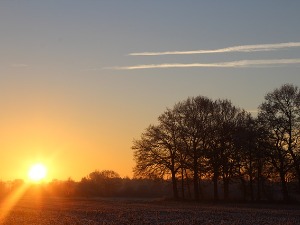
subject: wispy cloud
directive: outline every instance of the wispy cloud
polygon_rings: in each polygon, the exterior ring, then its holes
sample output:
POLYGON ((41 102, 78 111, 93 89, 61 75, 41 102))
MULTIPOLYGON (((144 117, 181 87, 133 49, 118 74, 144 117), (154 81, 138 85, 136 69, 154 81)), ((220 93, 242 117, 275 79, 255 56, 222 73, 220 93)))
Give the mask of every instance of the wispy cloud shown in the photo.
POLYGON ((234 46, 225 48, 209 50, 203 50, 183 51, 175 51, 155 52, 147 52, 135 53, 131 53, 128 55, 135 56, 151 56, 172 55, 180 55, 201 54, 206 54, 219 53, 240 52, 248 52, 269 51, 273 51, 281 49, 288 48, 300 47, 300 42, 290 42, 286 43, 265 44, 255 45, 248 45, 234 46))
POLYGON ((194 67, 213 68, 237 68, 258 67, 272 67, 283 66, 289 64, 300 64, 300 58, 296 58, 294 59, 277 59, 255 60, 248 60, 232 61, 228 62, 210 63, 202 64, 204 63, 179 64, 181 63, 171 64, 155 64, 137 65, 133 66, 117 67, 112 67, 106 69, 123 70, 130 70, 145 69, 166 68, 190 68, 194 67))

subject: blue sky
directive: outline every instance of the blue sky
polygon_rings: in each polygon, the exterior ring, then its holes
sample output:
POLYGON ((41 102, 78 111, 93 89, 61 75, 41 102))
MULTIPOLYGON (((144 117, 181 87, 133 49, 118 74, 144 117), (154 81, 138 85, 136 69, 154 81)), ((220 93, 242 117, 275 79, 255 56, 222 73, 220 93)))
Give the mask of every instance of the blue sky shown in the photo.
POLYGON ((201 68, 163 68, 130 70, 113 68, 155 64, 189 64, 193 63, 210 64, 246 60, 257 60, 300 59, 300 47, 278 48, 272 51, 234 52, 186 55, 130 56, 131 53, 176 51, 213 50, 236 46, 274 44, 283 43, 300 43, 300 1, 178 1, 174 0, 156 1, 96 1, 88 0, 36 1, 0 1, 0 102, 1 108, 0 117, 2 141, 0 157, 8 159, 2 170, 11 171, 0 174, 0 178, 22 177, 28 163, 35 160, 55 161, 57 170, 62 171, 59 167, 64 167, 63 172, 53 172, 53 177, 62 179, 72 176, 77 179, 96 169, 114 169, 123 176, 131 176, 131 170, 134 165, 131 148, 132 140, 138 137, 150 123, 155 123, 157 118, 165 109, 190 96, 204 95, 214 99, 221 98, 228 98, 236 105, 253 112, 263 100, 265 94, 285 83, 290 83, 300 86, 300 63, 263 65, 234 68, 201 68), (11 165, 20 165, 20 169, 10 169, 11 165), (84 165, 77 170, 78 165, 84 165))

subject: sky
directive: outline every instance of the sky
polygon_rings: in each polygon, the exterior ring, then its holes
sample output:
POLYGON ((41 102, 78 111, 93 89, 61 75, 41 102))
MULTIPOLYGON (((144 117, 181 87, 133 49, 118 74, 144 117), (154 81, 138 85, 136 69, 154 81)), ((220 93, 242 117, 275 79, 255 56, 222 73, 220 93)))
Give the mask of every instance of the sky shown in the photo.
POLYGON ((122 176, 132 177, 133 159, 132 144, 150 124, 156 124, 158 116, 178 102, 193 96, 203 95, 213 99, 230 99, 233 104, 255 114, 257 108, 264 100, 265 94, 286 83, 290 83, 300 87, 300 1, 287 0, 243 1, 234 0, 222 1, 184 1, 176 0, 152 1, 116 0, 112 1, 78 0, 29 1, 11 0, 2 0, 0 4, 0 94, 0 180, 26 179, 29 167, 34 163, 41 162, 48 167, 48 180, 57 179, 65 180, 70 177, 76 181, 96 170, 114 170, 122 176))

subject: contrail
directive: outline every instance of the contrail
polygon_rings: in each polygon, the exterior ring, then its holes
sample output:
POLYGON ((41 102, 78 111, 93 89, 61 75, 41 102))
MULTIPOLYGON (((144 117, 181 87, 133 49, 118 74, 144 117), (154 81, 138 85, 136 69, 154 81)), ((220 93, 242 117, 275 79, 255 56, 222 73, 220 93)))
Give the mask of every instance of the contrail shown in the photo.
POLYGON ((184 51, 176 51, 156 52, 150 52, 132 53, 128 54, 131 56, 152 56, 173 55, 180 55, 201 54, 206 54, 219 53, 240 52, 247 52, 268 51, 273 51, 286 48, 300 47, 300 42, 290 42, 286 43, 267 44, 253 45, 246 45, 236 46, 218 49, 208 50, 204 50, 184 51))
POLYGON ((191 68, 195 67, 210 68, 244 68, 261 66, 264 67, 271 67, 282 66, 288 64, 300 64, 300 58, 297 58, 293 59, 279 59, 257 60, 248 60, 232 61, 228 62, 210 63, 205 64, 201 63, 182 64, 178 63, 172 64, 155 64, 137 65, 133 66, 117 67, 112 67, 106 69, 123 70, 130 70, 145 69, 166 68, 191 68))

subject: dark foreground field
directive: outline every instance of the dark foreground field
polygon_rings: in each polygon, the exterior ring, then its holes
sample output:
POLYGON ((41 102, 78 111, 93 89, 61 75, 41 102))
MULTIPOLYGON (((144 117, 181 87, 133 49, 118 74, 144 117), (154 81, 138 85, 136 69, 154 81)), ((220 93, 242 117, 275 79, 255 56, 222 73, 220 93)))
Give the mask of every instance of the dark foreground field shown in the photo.
POLYGON ((1 224, 15 224, 20 225, 24 224, 28 225, 33 224, 65 224, 91 225, 98 224, 219 224, 280 224, 285 225, 300 224, 300 205, 268 205, 234 204, 191 203, 180 203, 168 201, 150 200, 118 199, 85 199, 39 198, 24 198, 18 202, 6 217, 6 219, 1 221, 1 224))

